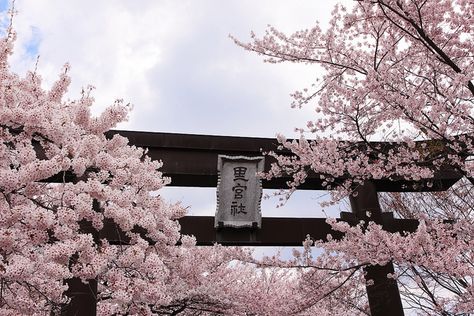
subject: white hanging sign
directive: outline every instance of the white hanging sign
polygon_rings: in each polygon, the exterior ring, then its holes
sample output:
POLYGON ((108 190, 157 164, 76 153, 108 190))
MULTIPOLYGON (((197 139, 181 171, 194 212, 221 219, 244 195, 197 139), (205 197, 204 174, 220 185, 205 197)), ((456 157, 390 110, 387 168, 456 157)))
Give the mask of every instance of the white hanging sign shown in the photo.
POLYGON ((257 172, 263 172, 264 166, 264 157, 256 157, 234 156, 218 155, 218 162, 217 206, 215 218, 215 227, 256 227, 261 228, 261 209, 260 205, 262 196, 262 188, 261 179, 257 176, 257 172))

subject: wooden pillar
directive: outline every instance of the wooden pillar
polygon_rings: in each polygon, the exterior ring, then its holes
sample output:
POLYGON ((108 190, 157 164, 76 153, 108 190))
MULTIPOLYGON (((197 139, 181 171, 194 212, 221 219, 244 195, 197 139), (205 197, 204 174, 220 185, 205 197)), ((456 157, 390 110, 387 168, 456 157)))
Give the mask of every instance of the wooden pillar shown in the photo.
MULTIPOLYGON (((403 308, 396 280, 387 278, 387 274, 395 272, 392 261, 383 266, 376 265, 365 268, 366 276, 366 280, 373 280, 373 284, 366 286, 370 309, 372 316, 395 316, 404 315, 403 308)), ((375 186, 372 182, 367 181, 356 189, 356 196, 351 196, 350 200, 352 211, 356 216, 357 220, 372 221, 382 225, 382 214, 375 186)))
POLYGON ((72 279, 65 280, 69 287, 65 294, 72 299, 71 300, 70 303, 65 306, 61 309, 61 316, 95 316, 97 309, 96 303, 97 287, 97 280, 95 279, 88 280, 88 282, 84 283, 78 278, 72 278, 72 279))
MULTIPOLYGON (((69 288, 64 294, 70 298, 71 298, 70 303, 62 307, 61 312, 61 316, 95 316, 97 312, 97 288, 98 284, 97 279, 89 279, 85 284, 78 278, 72 278, 65 281, 69 288)), ((99 232, 93 227, 91 222, 83 220, 79 223, 81 233, 91 234, 95 243, 99 243, 99 232)), ((93 202, 93 207, 96 212, 100 212, 100 205, 98 201, 94 199, 93 202)), ((75 254, 70 260, 75 260, 75 254)))

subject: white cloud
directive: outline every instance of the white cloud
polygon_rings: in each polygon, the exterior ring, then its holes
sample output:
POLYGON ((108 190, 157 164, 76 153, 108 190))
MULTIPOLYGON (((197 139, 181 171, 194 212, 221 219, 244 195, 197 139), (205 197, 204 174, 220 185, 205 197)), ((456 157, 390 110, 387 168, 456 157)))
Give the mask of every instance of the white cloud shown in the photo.
POLYGON ((65 62, 70 62, 72 81, 70 97, 77 97, 82 87, 91 84, 97 87, 95 114, 119 97, 134 104, 135 108, 130 122, 121 127, 129 129, 254 136, 273 136, 277 132, 290 133, 295 126, 302 126, 311 112, 310 108, 300 111, 291 111, 288 106, 290 99, 288 95, 296 89, 310 84, 317 74, 316 70, 303 65, 265 65, 260 58, 235 46, 227 35, 232 34, 245 39, 252 29, 261 34, 269 23, 289 32, 312 26, 317 18, 326 24, 334 2, 310 1, 198 1, 100 1, 92 0, 70 1, 52 0, 47 1, 17 0, 16 6, 19 13, 15 18, 15 26, 18 33, 18 42, 13 60, 14 68, 20 72, 33 68, 36 57, 27 54, 26 49, 36 37, 40 59, 38 71, 43 77, 46 87, 53 82, 65 62), (245 121, 247 126, 241 126, 240 121, 245 121))

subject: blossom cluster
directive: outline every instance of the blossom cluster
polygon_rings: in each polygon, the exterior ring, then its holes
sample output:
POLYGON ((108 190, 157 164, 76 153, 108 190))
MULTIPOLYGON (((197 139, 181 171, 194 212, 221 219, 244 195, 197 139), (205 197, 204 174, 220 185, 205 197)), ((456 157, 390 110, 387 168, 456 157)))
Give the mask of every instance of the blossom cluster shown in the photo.
POLYGON ((276 161, 266 174, 267 178, 290 176, 289 191, 283 191, 283 202, 311 175, 320 177, 322 185, 333 193, 334 201, 356 194, 358 187, 366 182, 376 183, 380 180, 405 182, 404 190, 415 191, 421 188, 425 191, 441 189, 435 179, 441 173, 450 173, 466 179, 447 193, 408 195, 391 193, 384 196, 386 211, 392 211, 401 217, 418 219, 421 224, 415 233, 389 233, 369 219, 354 227, 335 221, 330 222, 333 228, 346 234, 344 239, 315 244, 327 251, 325 256, 307 261, 306 265, 321 268, 322 257, 333 258, 340 267, 335 270, 344 271, 344 266, 396 264, 396 275, 390 275, 398 280, 406 304, 426 314, 454 315, 474 312, 472 256, 473 242, 472 192, 474 181, 474 122, 473 115, 474 93, 474 2, 464 0, 385 0, 355 1, 351 11, 339 4, 335 8, 328 28, 324 31, 319 25, 288 35, 271 26, 261 37, 252 32, 250 43, 233 38, 237 45, 263 56, 270 63, 290 62, 319 65, 324 72, 311 86, 292 93, 292 107, 314 106, 314 115, 300 131, 300 139, 291 140, 279 135, 280 149, 288 149, 294 155, 271 153, 276 161))

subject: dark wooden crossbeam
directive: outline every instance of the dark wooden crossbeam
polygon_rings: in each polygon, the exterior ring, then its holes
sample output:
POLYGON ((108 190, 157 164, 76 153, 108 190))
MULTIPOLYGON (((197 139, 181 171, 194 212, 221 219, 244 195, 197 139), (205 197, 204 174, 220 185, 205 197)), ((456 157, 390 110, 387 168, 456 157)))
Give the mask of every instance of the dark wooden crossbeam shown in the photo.
MULTIPOLYGON (((341 232, 332 230, 331 226, 326 223, 326 219, 322 218, 292 218, 266 217, 262 218, 262 229, 235 229, 231 228, 217 229, 214 228, 214 217, 210 216, 188 216, 178 219, 181 226, 181 233, 185 235, 195 235, 198 246, 208 246, 218 243, 223 245, 242 246, 301 246, 303 241, 308 234, 315 240, 326 240, 327 235, 331 234, 334 239, 338 239, 343 236, 341 232)), ((384 213, 382 223, 385 230, 392 232, 414 232, 418 225, 418 221, 409 219, 395 219, 391 213, 384 213)), ((113 244, 126 244, 129 240, 116 224, 111 221, 107 221, 100 233, 100 238, 105 238, 113 244)), ((341 213, 341 220, 346 221, 354 225, 358 223, 357 218, 353 217, 351 213, 341 213)), ((140 233, 145 237, 147 232, 137 227, 134 232, 140 233)))
MULTIPOLYGON (((200 135, 188 134, 164 133, 129 131, 117 131, 109 131, 106 136, 111 137, 117 133, 128 138, 131 145, 148 148, 148 155, 153 159, 162 160, 164 164, 162 168, 163 173, 172 179, 171 186, 195 187, 217 187, 217 154, 231 155, 260 156, 263 152, 274 151, 281 154, 291 154, 286 150, 278 150, 278 143, 276 139, 270 138, 200 135)), ((443 191, 447 189, 460 179, 461 175, 451 170, 444 170, 436 173, 434 184, 431 188, 423 185, 412 187, 413 182, 405 181, 392 181, 387 179, 374 180, 377 192, 424 191, 443 191)), ((310 174, 304 183, 298 189, 321 190, 325 189, 322 185, 323 180, 316 174, 310 174)), ((270 189, 280 189, 287 188, 288 177, 269 180, 263 180, 263 188, 270 189)), ((265 164, 265 171, 270 170, 271 163, 275 161, 270 157, 266 157, 265 164)))
MULTIPOLYGON (((203 135, 126 131, 110 131, 106 133, 107 137, 111 137, 115 134, 119 134, 128 138, 131 145, 147 148, 149 156, 155 160, 161 160, 164 164, 161 170, 164 174, 172 179, 170 186, 189 187, 217 187, 217 158, 219 154, 235 156, 241 155, 246 156, 261 156, 263 152, 273 151, 285 155, 292 155, 288 150, 278 150, 278 143, 276 139, 266 138, 203 135)), ((429 180, 433 184, 429 186, 425 185, 423 181, 417 182, 402 180, 379 179, 373 180, 377 192, 395 192, 446 191, 463 176, 451 169, 444 169, 435 173, 435 178, 429 180)), ((297 188, 304 190, 326 190, 319 175, 310 172, 305 182, 297 188)), ((264 189, 283 189, 288 188, 287 183, 292 178, 288 177, 283 177, 261 181, 264 189)), ((67 172, 48 179, 44 182, 55 182, 74 181, 74 177, 71 173, 67 172)), ((275 160, 266 155, 264 171, 268 171, 275 160)), ((37 143, 38 156, 43 152, 37 143)), ((394 146, 389 143, 383 146, 394 146)), ((336 179, 337 182, 344 179, 336 179)))

